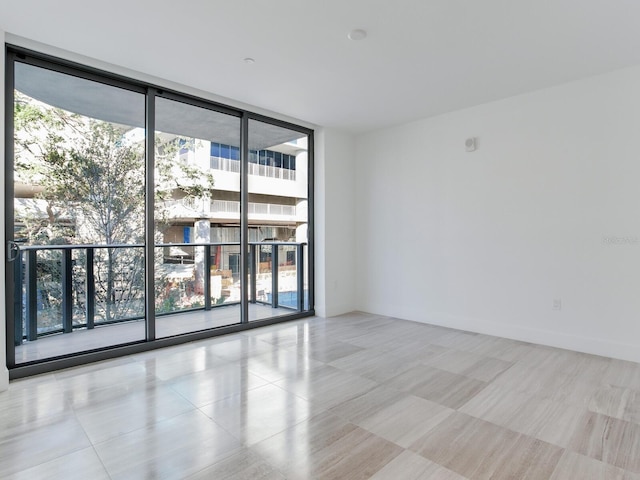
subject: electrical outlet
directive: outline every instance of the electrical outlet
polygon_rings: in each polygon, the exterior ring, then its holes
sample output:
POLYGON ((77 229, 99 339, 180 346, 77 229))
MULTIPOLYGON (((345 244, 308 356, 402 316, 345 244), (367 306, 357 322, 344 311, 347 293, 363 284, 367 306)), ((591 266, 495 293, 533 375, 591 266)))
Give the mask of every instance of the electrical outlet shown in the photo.
POLYGON ((553 310, 558 311, 560 311, 562 308, 562 300, 559 298, 554 298, 553 301, 553 310))

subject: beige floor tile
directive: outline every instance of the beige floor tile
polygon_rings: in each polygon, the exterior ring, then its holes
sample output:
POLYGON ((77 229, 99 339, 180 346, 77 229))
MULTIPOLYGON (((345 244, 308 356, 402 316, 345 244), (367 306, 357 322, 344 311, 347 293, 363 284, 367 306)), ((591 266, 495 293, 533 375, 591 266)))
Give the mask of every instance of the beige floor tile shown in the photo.
POLYGON ((198 408, 214 402, 267 384, 266 380, 251 373, 247 369, 242 363, 228 363, 211 370, 206 370, 172 380, 166 384, 198 408))
POLYGON ((524 479, 539 480, 545 480, 550 478, 550 476, 555 469, 564 451, 562 448, 556 446, 532 437, 521 435, 510 450, 507 456, 503 457, 491 478, 498 480, 524 479))
POLYGON ((408 396, 408 394, 395 389, 382 386, 378 386, 355 397, 338 404, 329 410, 333 414, 338 416, 352 423, 357 424, 377 414, 382 410, 390 406, 408 396))
POLYGON ((384 408, 377 413, 359 422, 358 425, 375 434, 405 448, 407 448, 452 414, 453 410, 422 398, 410 395, 384 408))
POLYGON ((341 342, 337 340, 324 337, 313 339, 311 341, 285 347, 281 347, 300 356, 311 358, 321 362, 328 363, 355 353, 363 348, 346 342, 341 342))
POLYGON ((569 446, 573 434, 580 426, 584 409, 558 402, 541 402, 545 407, 535 410, 539 415, 533 415, 526 428, 521 432, 528 435, 565 448, 569 446))
MULTIPOLYGON (((135 363, 139 363, 137 356, 131 355, 82 365, 54 372, 49 375, 57 380, 60 380, 72 377, 77 377, 81 375, 86 375, 94 372, 105 371, 111 374, 118 371, 117 367, 126 365, 131 366, 135 363)), ((135 370, 126 369, 125 372, 132 372, 135 376, 139 373, 135 370)), ((64 336, 57 336, 60 338, 64 338, 64 336)))
POLYGON ((389 325, 378 325, 374 328, 359 335, 353 335, 345 334, 345 341, 363 348, 370 348, 388 351, 405 350, 419 354, 423 351, 428 351, 429 348, 434 346, 429 342, 440 336, 445 334, 430 326, 418 324, 411 325, 406 322, 401 321, 394 324, 393 331, 393 335, 389 334, 389 325))
POLYGON ((592 397, 588 405, 589 410, 598 413, 640 424, 640 390, 633 390, 629 388, 606 385, 599 389, 592 397))
POLYGON ((640 473, 640 424, 633 423, 588 411, 583 417, 580 426, 576 430, 570 444, 570 449, 576 452, 635 473, 640 473))
POLYGON ((486 387, 488 383, 467 377, 424 365, 418 365, 397 376, 385 383, 385 385, 402 390, 453 409, 457 409, 466 403, 486 387))
POLYGON ((293 347, 294 346, 327 338, 327 329, 326 325, 318 326, 308 322, 302 323, 294 322, 290 325, 279 325, 274 328, 259 329, 258 331, 249 331, 243 332, 243 335, 260 340, 281 348, 293 347))
POLYGON ((460 412, 503 426, 507 426, 515 418, 521 420, 522 427, 528 422, 529 418, 521 418, 520 412, 524 410, 532 397, 531 395, 516 391, 510 390, 502 385, 496 385, 495 383, 489 385, 460 408, 460 412))
POLYGON ((188 480, 285 480, 285 477, 259 455, 245 448, 220 461, 211 466, 204 469, 189 477, 188 480))
POLYGON ((378 385, 372 381, 359 376, 348 373, 329 366, 323 366, 318 368, 314 368, 297 375, 274 383, 276 385, 309 401, 320 409, 328 409, 348 400, 357 397, 378 385))
POLYGON ((52 416, 48 416, 22 424, 0 429, 0 478, 32 467, 34 462, 44 463, 85 448, 91 445, 84 431, 74 415, 63 414, 52 416))
POLYGON ((449 350, 445 347, 430 344, 420 339, 412 339, 395 348, 387 349, 389 353, 397 357, 402 358, 410 362, 418 361, 423 363, 427 361, 436 358, 449 350))
POLYGON ((145 353, 141 360, 148 373, 152 375, 158 380, 166 381, 181 377, 195 373, 214 369, 228 363, 228 360, 214 354, 203 346, 195 347, 192 346, 192 350, 183 350, 173 351, 166 355, 160 356, 149 353, 145 353))
POLYGON ((90 365, 69 370, 65 370, 55 373, 55 377, 59 385, 66 390, 75 390, 84 392, 109 387, 116 383, 140 386, 141 383, 152 382, 156 380, 154 375, 149 373, 143 364, 139 362, 124 362, 115 361, 114 363, 108 362, 102 362, 97 365, 90 365))
POLYGON ((567 447, 571 440, 574 432, 579 426, 586 409, 562 403, 539 398, 530 394, 513 391, 498 385, 490 385, 461 408, 461 412, 545 441, 563 447, 567 447))
POLYGON ((80 408, 84 406, 91 405, 113 398, 119 397, 132 390, 136 390, 148 384, 154 384, 157 380, 154 375, 148 373, 143 364, 136 362, 113 366, 105 362, 100 369, 92 369, 86 372, 81 368, 74 376, 65 371, 56 374, 60 387, 65 391, 67 400, 74 408, 80 408))
POLYGON ((600 381, 585 380, 576 375, 567 373, 557 370, 545 368, 536 368, 523 364, 517 363, 496 378, 493 382, 519 392, 528 393, 547 400, 561 402, 586 408, 595 392, 600 388, 600 381))
POLYGON ((465 348, 469 352, 509 362, 517 362, 523 358, 533 350, 537 346, 528 343, 497 337, 487 337, 487 341, 482 343, 465 348))
POLYGON ((93 447, 89 447, 63 456, 58 457, 50 461, 26 469, 14 474, 1 477, 7 480, 76 480, 111 480, 95 451, 93 447))
POLYGON ((640 476, 594 459, 569 451, 565 451, 550 480, 572 480, 576 479, 585 480, 640 480, 640 476))
POLYGON ((335 416, 325 413, 302 422, 252 447, 258 453, 283 473, 287 479, 293 480, 322 479, 345 479, 356 480, 369 478, 402 452, 402 448, 335 416))
POLYGON ((112 479, 168 478, 184 478, 212 465, 240 449, 240 442, 200 411, 193 411, 95 445, 95 449, 112 479))
POLYGON ((512 363, 497 359, 483 356, 468 352, 453 350, 449 350, 434 358, 424 361, 425 364, 450 372, 455 373, 486 382, 490 381, 513 365, 512 363))
POLYGON ((577 376, 580 380, 587 381, 602 382, 603 377, 607 371, 610 371, 610 367, 613 360, 610 358, 582 353, 578 353, 577 359, 574 364, 576 369, 567 369, 568 372, 577 376))
POLYGON ((520 434, 500 427, 496 425, 459 413, 455 413, 411 446, 410 450, 420 454, 429 460, 470 478, 479 479, 491 477, 508 449, 516 442, 520 434))
POLYGON ((600 381, 608 370, 611 363, 611 359, 604 357, 566 350, 541 346, 537 346, 519 360, 520 363, 531 368, 563 373, 575 377, 580 380, 585 382, 596 381, 600 381))
POLYGON ((469 478, 478 479, 549 479, 562 454, 562 449, 547 443, 460 413, 455 413, 442 422, 421 439, 416 442, 409 448, 430 460, 469 478))
POLYGON ((380 383, 390 379, 418 364, 418 360, 411 360, 407 358, 402 358, 381 350, 371 348, 362 350, 349 356, 343 357, 330 363, 330 365, 342 370, 361 376, 380 383))
POLYGON ((297 355, 298 354, 282 349, 278 349, 266 354, 250 357, 242 361, 242 365, 246 367, 248 371, 270 382, 275 382, 288 377, 295 377, 312 368, 322 367, 323 363, 310 357, 297 355))
POLYGON ((18 382, 12 382, 8 391, 0 392, 0 427, 4 429, 25 424, 48 417, 63 414, 73 415, 72 404, 68 400, 68 393, 64 391, 52 375, 45 380, 39 377, 36 381, 28 381, 33 379, 22 380, 18 382))
POLYGON ((241 359, 271 352, 277 348, 270 344, 253 337, 249 337, 241 335, 237 335, 228 337, 224 336, 209 340, 204 345, 205 349, 213 355, 220 357, 228 362, 236 362, 241 359))
POLYGON ((406 448, 455 411, 436 403, 402 392, 380 386, 362 395, 338 405, 330 410, 332 414, 337 415, 379 436, 406 448))
POLYGON ((466 480, 466 478, 454 472, 434 463, 415 453, 405 450, 405 451, 372 476, 370 480, 466 480))
POLYGON ((200 408, 200 410, 246 445, 252 445, 280 432, 308 418, 312 414, 310 404, 305 400, 274 385, 269 384, 222 400, 200 408))
POLYGON ((130 391, 121 396, 76 409, 76 415, 93 445, 121 435, 187 412, 195 409, 195 406, 167 386, 154 384, 138 389, 130 391))
POLYGON ((525 365, 530 368, 551 369, 561 372, 570 373, 575 370, 575 366, 578 356, 577 352, 572 352, 545 346, 537 346, 521 358, 518 363, 525 365))
POLYGON ((624 387, 636 390, 640 390, 640 364, 636 363, 619 360, 611 360, 609 366, 603 375, 602 382, 608 384, 619 387, 624 387))
POLYGON ((487 337, 484 335, 476 333, 451 329, 443 330, 443 333, 434 337, 430 342, 430 343, 451 349, 464 350, 479 346, 485 342, 487 337))

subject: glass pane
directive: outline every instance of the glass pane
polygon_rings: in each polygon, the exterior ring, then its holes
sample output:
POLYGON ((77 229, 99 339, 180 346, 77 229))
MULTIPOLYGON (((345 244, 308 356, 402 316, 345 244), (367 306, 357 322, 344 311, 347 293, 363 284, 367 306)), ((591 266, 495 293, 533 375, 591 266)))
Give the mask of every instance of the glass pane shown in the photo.
POLYGON ((212 142, 211 145, 211 156, 214 157, 219 157, 221 156, 220 151, 220 145, 214 142, 212 142))
POLYGON ((259 164, 249 163, 248 188, 249 192, 248 216, 250 231, 250 249, 251 257, 249 277, 250 319, 255 320, 284 315, 308 309, 308 283, 307 279, 308 263, 307 235, 308 219, 308 166, 307 135, 259 121, 249 120, 249 149, 259 151, 259 164), (296 158, 304 168, 292 169, 290 161, 283 161, 287 158, 296 158))
POLYGON ((37 360, 140 340, 144 340, 144 198, 145 176, 144 123, 145 95, 18 62, 15 66, 14 238, 22 247, 14 271, 16 290, 16 363, 37 360))
POLYGON ((155 279, 156 331, 159 338, 221 326, 240 322, 239 234, 240 216, 240 187, 239 162, 230 158, 233 151, 239 151, 240 137, 240 118, 163 98, 156 98, 156 185, 155 233, 156 240, 155 279), (188 153, 180 149, 178 145, 189 145, 188 153))

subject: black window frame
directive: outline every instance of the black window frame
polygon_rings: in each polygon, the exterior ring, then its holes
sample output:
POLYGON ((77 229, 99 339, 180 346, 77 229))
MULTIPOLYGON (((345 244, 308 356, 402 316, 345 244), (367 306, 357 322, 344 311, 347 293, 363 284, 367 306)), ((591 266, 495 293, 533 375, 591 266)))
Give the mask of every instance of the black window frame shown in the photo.
MULTIPOLYGON (((5 47, 5 191, 5 244, 13 239, 14 215, 6 206, 13 205, 14 191, 13 179, 14 157, 13 127, 14 89, 14 66, 16 62, 24 63, 144 94, 146 99, 146 131, 155 131, 155 99, 161 97, 239 117, 241 121, 240 133, 241 191, 241 251, 248 252, 248 198, 247 185, 248 165, 251 160, 248 147, 248 120, 255 120, 298 132, 308 137, 308 174, 307 189, 308 211, 307 230, 308 280, 308 309, 291 314, 248 322, 248 291, 246 284, 242 291, 241 323, 157 339, 153 328, 147 327, 145 340, 63 355, 38 361, 16 364, 12 316, 14 306, 9 288, 5 286, 6 304, 6 362, 11 379, 20 378, 136 353, 260 327, 315 315, 314 220, 314 129, 253 112, 136 79, 7 43, 5 47)), ((148 255, 154 249, 153 234, 153 201, 153 191, 147 190, 146 211, 147 279, 153 278, 153 263, 148 255)), ((147 188, 154 188, 153 175, 153 153, 154 139, 152 135, 146 137, 147 160, 145 164, 147 188)), ((246 283, 248 271, 248 253, 241 257, 239 266, 242 280, 246 283)), ((151 305, 147 311, 146 323, 155 323, 155 313, 151 305)), ((11 268, 6 268, 5 285, 13 284, 11 268)), ((147 287, 148 293, 154 287, 147 287)))

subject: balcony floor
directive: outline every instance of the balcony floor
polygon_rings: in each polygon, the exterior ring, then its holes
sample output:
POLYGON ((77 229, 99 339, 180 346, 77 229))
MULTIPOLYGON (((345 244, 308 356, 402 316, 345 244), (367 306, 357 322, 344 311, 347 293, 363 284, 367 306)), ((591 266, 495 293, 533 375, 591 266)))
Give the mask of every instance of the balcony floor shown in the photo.
MULTIPOLYGON (((91 330, 76 330, 69 334, 56 334, 39 338, 37 341, 25 342, 15 349, 16 364, 46 359, 62 355, 144 340, 145 336, 145 324, 143 320, 99 326, 91 330)), ((209 311, 199 310, 156 317, 156 338, 161 338, 218 327, 236 324, 240 322, 240 305, 229 305, 215 308, 209 311)), ((253 321, 291 314, 294 310, 283 308, 273 308, 267 305, 255 304, 249 304, 249 320, 253 321)))

